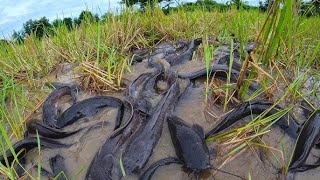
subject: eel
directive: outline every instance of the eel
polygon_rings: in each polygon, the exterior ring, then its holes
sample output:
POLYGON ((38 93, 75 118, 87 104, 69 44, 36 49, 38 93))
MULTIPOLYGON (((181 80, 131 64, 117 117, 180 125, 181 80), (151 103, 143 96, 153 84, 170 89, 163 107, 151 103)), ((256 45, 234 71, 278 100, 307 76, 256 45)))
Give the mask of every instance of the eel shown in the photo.
MULTIPOLYGON (((206 139, 218 134, 219 133, 232 125, 238 121, 252 114, 258 115, 262 113, 266 110, 273 106, 273 103, 267 101, 263 102, 263 101, 256 100, 256 101, 249 102, 245 102, 241 104, 234 109, 224 117, 222 119, 218 125, 217 125, 211 130, 206 134, 206 139)), ((287 116, 284 116, 279 119, 275 124, 277 125, 282 129, 291 137, 295 139, 297 138, 300 128, 300 126, 294 118, 288 113, 287 116)), ((275 106, 275 108, 271 109, 265 116, 269 116, 279 111, 277 110, 282 108, 278 107, 280 106, 275 106)))
POLYGON ((39 123, 35 121, 31 121, 31 122, 27 124, 27 130, 24 135, 24 137, 26 137, 31 134, 36 134, 38 130, 38 134, 42 136, 43 137, 54 139, 58 139, 67 137, 72 135, 75 134, 83 129, 83 128, 73 131, 70 132, 66 131, 62 131, 62 130, 46 126, 46 125, 39 123))
POLYGON ((73 123, 81 118, 88 117, 94 115, 100 111, 102 109, 106 107, 112 107, 119 108, 118 114, 117 115, 115 129, 119 128, 123 116, 124 110, 124 106, 121 100, 117 98, 106 96, 97 96, 92 98, 91 98, 80 101, 75 104, 62 113, 60 117, 57 119, 56 126, 58 128, 62 128, 73 123))
POLYGON ((169 113, 173 110, 174 106, 178 100, 180 94, 180 90, 178 81, 176 81, 171 87, 155 108, 151 116, 147 120, 146 124, 135 133, 132 138, 130 138, 126 147, 122 155, 123 163, 125 171, 128 175, 131 174, 136 174, 140 173, 145 166, 149 159, 152 153, 154 148, 158 142, 161 136, 163 127, 163 123, 166 116, 169 113))
POLYGON ((320 110, 316 110, 312 115, 305 123, 302 128, 297 139, 294 150, 291 157, 288 170, 287 179, 293 179, 293 177, 296 172, 300 172, 315 168, 320 166, 320 158, 315 164, 311 165, 305 165, 305 163, 312 149, 320 139, 320 110))
POLYGON ((168 117, 167 121, 172 142, 174 146, 177 157, 181 160, 186 168, 198 173, 204 170, 210 169, 212 167, 210 164, 210 152, 205 141, 205 136, 203 128, 197 124, 190 126, 180 118, 174 116, 172 117, 168 117))
MULTIPOLYGON (((13 148, 15 152, 20 154, 17 154, 17 158, 19 159, 25 155, 26 153, 34 148, 38 147, 38 142, 36 137, 29 137, 19 141, 13 145, 13 148), (22 151, 21 152, 21 153, 18 152, 22 151)), ((68 145, 60 143, 60 142, 45 138, 40 138, 40 145, 47 148, 66 148, 71 146, 72 145, 68 145)), ((6 165, 6 161, 5 159, 7 159, 10 166, 14 160, 14 156, 10 150, 9 148, 6 152, 6 158, 3 155, 0 156, 0 160, 1 164, 6 165)))
POLYGON ((57 103, 60 98, 64 96, 69 95, 72 97, 73 105, 76 101, 76 97, 74 93, 70 87, 68 86, 64 86, 62 87, 57 89, 52 92, 44 102, 43 109, 43 120, 44 124, 50 127, 55 127, 57 120, 57 103))
POLYGON ((167 157, 169 158, 165 158, 158 161, 149 166, 143 173, 142 172, 139 178, 139 180, 151 180, 152 177, 155 172, 159 167, 172 164, 174 163, 178 164, 182 164, 182 163, 178 158, 174 157, 167 157))

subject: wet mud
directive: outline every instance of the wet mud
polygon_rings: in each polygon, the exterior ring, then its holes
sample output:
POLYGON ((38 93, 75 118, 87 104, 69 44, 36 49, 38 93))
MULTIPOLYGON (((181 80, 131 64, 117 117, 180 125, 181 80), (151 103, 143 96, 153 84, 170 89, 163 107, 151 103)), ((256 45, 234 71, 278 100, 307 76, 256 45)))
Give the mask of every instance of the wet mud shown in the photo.
MULTIPOLYGON (((78 132, 66 137, 55 140, 64 144, 70 144, 71 146, 67 148, 41 148, 40 155, 37 149, 30 150, 25 157, 25 167, 30 174, 36 175, 37 171, 37 164, 40 157, 41 161, 41 167, 49 173, 56 174, 62 168, 69 179, 85 179, 88 171, 93 160, 100 149, 106 141, 114 132, 114 128, 117 124, 116 120, 119 113, 120 109, 116 107, 106 107, 91 116, 81 118, 73 123, 58 130, 67 132, 78 131, 78 132), (58 163, 63 159, 64 164, 56 169, 52 168, 52 162, 58 163)), ((270 132, 262 136, 261 140, 275 149, 280 149, 285 148, 285 154, 282 154, 277 151, 271 151, 265 148, 261 147, 246 148, 235 157, 227 161, 225 156, 231 149, 230 145, 225 145, 224 142, 211 142, 207 143, 209 150, 214 150, 210 159, 210 164, 215 167, 228 172, 242 177, 248 179, 249 173, 252 179, 282 179, 286 177, 278 173, 283 166, 289 163, 290 156, 294 148, 295 140, 286 134, 278 126, 273 126, 270 132), (278 162, 273 156, 283 156, 284 161, 278 162)), ((182 119, 189 124, 200 124, 206 133, 211 130, 213 126, 219 122, 226 112, 223 112, 223 104, 215 104, 210 101, 212 94, 209 97, 209 103, 205 99, 205 86, 202 79, 196 79, 190 83, 181 81, 181 85, 183 91, 174 107, 172 115, 182 119)), ((164 119, 161 135, 143 169, 147 168, 154 163, 162 159, 172 157, 177 157, 174 146, 171 139, 167 121, 164 119)), ((169 180, 184 179, 197 179, 193 172, 187 170, 180 164, 171 164, 166 166, 160 167, 154 172, 152 179, 165 179, 169 180)), ((124 81, 126 85, 129 85, 143 73, 153 73, 157 70, 156 66, 151 68, 147 58, 144 58, 147 53, 143 52, 140 58, 136 59, 138 62, 133 65, 131 72, 124 75, 124 81)), ((77 87, 76 75, 73 70, 76 65, 64 64, 62 69, 58 68, 48 79, 49 81, 65 83, 77 87)), ((201 70, 205 67, 201 60, 193 60, 189 59, 178 65, 173 63, 170 69, 178 74, 185 74, 201 70)), ((76 91, 77 102, 93 97, 105 95, 118 98, 124 101, 127 96, 126 91, 102 93, 87 92, 83 91, 78 88, 71 88, 76 91)), ((200 174, 199 179, 240 179, 212 169, 200 174)), ((320 179, 319 167, 303 172, 297 172, 294 179, 320 179)), ((162 79, 154 83, 160 91, 164 93, 149 101, 155 103, 150 105, 154 107, 161 99, 165 94, 170 85, 162 79)), ((215 60, 218 60, 228 55, 230 50, 227 45, 221 47, 221 50, 216 52, 215 60)), ((73 104, 66 100, 58 104, 60 110, 56 113, 60 115, 73 104)), ((320 154, 320 151, 313 148, 308 158, 307 162, 315 162, 320 154)), ((303 115, 300 107, 296 107, 295 116, 299 122, 304 122, 307 118, 303 115), (301 114, 296 112, 301 110, 301 114)), ((131 117, 131 109, 125 108, 122 125, 131 117)), ((249 121, 252 117, 247 117, 243 120, 234 124, 229 128, 236 127, 249 121)), ((120 179, 138 179, 140 176, 131 174, 120 179)), ((162 53, 166 47, 166 53, 170 55, 171 51, 170 46, 163 45, 162 53)), ((32 117, 38 120, 42 119, 42 111, 32 117)), ((182 49, 192 49, 182 45, 182 49)), ((44 173, 42 179, 46 179, 47 174, 44 173)), ((183 53, 179 52, 175 55, 178 56, 183 53)))

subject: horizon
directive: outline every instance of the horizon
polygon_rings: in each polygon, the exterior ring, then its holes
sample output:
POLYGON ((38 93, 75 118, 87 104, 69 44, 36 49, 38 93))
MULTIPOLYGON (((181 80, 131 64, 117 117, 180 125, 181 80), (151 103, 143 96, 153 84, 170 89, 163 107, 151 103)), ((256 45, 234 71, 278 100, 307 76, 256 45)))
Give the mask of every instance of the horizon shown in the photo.
MULTIPOLYGON (((95 0, 97 1, 89 0, 82 0, 80 4, 79 1, 72 0, 68 0, 62 3, 52 0, 38 2, 35 0, 27 0, 20 2, 17 0, 0 0, 0 2, 3 6, 0 9, 0 30, 1 38, 10 39, 13 31, 20 31, 23 27, 24 23, 31 19, 35 20, 45 16, 52 24, 52 21, 59 18, 60 19, 67 17, 73 18, 78 17, 82 10, 88 10, 95 14, 102 15, 109 11, 116 12, 121 9, 120 0, 95 0)), ((249 5, 256 6, 259 4, 259 0, 248 0, 246 1, 249 5)), ((197 0, 183 0, 179 3, 191 2, 195 2, 197 0)), ((226 3, 228 0, 219 0, 215 2, 222 3, 226 3)), ((174 3, 173 6, 178 4, 174 3)))

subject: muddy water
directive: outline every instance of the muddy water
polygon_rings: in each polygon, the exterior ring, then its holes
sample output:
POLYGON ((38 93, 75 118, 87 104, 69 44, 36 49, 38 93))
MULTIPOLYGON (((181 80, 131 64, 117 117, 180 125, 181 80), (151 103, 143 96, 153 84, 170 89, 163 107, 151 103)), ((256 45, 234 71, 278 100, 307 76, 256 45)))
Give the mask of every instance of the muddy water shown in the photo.
MULTIPOLYGON (((95 127, 93 128, 84 130, 71 137, 59 140, 66 144, 73 144, 70 148, 62 149, 41 149, 41 166, 48 171, 52 172, 49 163, 49 159, 59 154, 65 158, 66 168, 66 174, 68 178, 80 179, 84 179, 89 166, 93 158, 101 146, 113 131, 115 120, 117 113, 117 109, 113 108, 107 108, 94 116, 82 119, 74 124, 62 129, 72 131, 84 127, 95 127), (104 122, 102 125, 98 123, 104 122)), ((277 173, 283 165, 288 163, 295 142, 287 136, 279 128, 273 127, 270 132, 262 137, 263 142, 276 149, 281 149, 283 145, 287 151, 284 155, 284 162, 277 162, 268 149, 255 147, 251 149, 247 148, 232 159, 224 163, 226 159, 224 155, 230 151, 231 147, 223 144, 224 142, 217 143, 213 142, 208 143, 209 148, 215 149, 215 154, 212 158, 211 163, 214 167, 218 167, 225 171, 248 178, 249 173, 253 179, 279 179, 284 178, 277 173)), ((207 131, 219 120, 211 114, 215 114, 219 117, 223 115, 222 105, 213 104, 209 102, 208 107, 205 103, 204 90, 204 83, 200 81, 191 84, 182 95, 175 109, 174 114, 190 124, 198 123, 207 131)), ((162 135, 146 167, 154 162, 163 158, 176 156, 167 125, 165 122, 162 135)), ((194 179, 197 177, 191 172, 185 171, 181 166, 172 164, 158 169, 152 179, 194 179)), ((57 81, 67 83, 76 83, 75 79, 76 77, 72 71, 73 66, 65 65, 66 68, 57 69, 56 75, 49 78, 49 81, 57 81)), ((149 65, 144 61, 133 66, 132 71, 123 76, 127 85, 142 73, 151 72, 155 70, 147 66, 149 65)), ((173 70, 184 73, 202 69, 204 66, 202 61, 191 61, 173 68, 173 70)), ((212 170, 211 171, 201 174, 200 179, 238 179, 234 177, 212 170)), ((27 167, 33 175, 37 172, 34 167, 38 160, 38 152, 34 151, 27 154, 27 167)), ((295 179, 320 179, 319 168, 296 174, 295 179)), ((98 94, 81 92, 77 94, 78 100, 82 100, 98 94)), ((117 97, 123 100, 125 92, 118 92, 116 93, 107 93, 101 94, 117 97)), ((319 151, 313 150, 308 161, 311 162, 315 161, 319 155, 319 151)), ((67 103, 61 106, 61 112, 71 105, 67 103)), ((33 117, 41 120, 41 112, 33 117)), ((280 153, 276 151, 272 151, 276 156, 281 157, 280 153)), ((137 177, 126 177, 122 179, 137 179, 137 177)), ((127 112, 126 118, 130 114, 127 112)), ((157 98, 156 102, 160 101, 157 98)), ((299 121, 304 122, 304 119, 299 121)), ((303 118, 303 116, 298 117, 303 118)))

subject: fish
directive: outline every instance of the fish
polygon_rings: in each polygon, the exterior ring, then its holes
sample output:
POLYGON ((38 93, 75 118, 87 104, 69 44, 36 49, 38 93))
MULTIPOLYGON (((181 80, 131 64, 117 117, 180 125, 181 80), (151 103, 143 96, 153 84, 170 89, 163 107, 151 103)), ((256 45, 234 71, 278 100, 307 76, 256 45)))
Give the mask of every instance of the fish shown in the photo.
POLYGON ((147 120, 145 125, 140 127, 138 131, 130 138, 128 143, 122 155, 123 163, 125 171, 128 175, 131 174, 139 174, 146 164, 160 138, 162 133, 163 123, 166 117, 167 113, 170 114, 179 98, 180 92, 178 81, 176 81, 171 87, 155 108, 152 114, 147 120))
MULTIPOLYGON (((215 72, 217 77, 226 78, 227 76, 227 72, 229 72, 229 66, 224 64, 216 64, 211 66, 210 66, 208 70, 209 70, 210 74, 212 74, 212 76, 215 72)), ((194 80, 202 77, 206 77, 207 75, 207 69, 205 68, 192 72, 184 73, 178 73, 178 77, 186 79, 194 80)), ((235 82, 237 81, 237 77, 241 73, 237 70, 232 69, 231 75, 231 80, 235 82)))
POLYGON ((167 60, 172 66, 180 64, 186 61, 188 61, 192 60, 192 57, 195 50, 202 42, 202 39, 200 38, 192 40, 191 41, 188 46, 188 49, 186 51, 175 57, 168 57, 166 58, 167 60))
POLYGON ((211 169, 214 169, 221 172, 238 178, 243 179, 242 177, 222 170, 216 168, 210 164, 210 160, 211 152, 208 147, 205 141, 205 134, 203 129, 200 125, 196 124, 190 125, 183 120, 175 116, 171 116, 167 118, 167 120, 170 134, 173 146, 174 146, 176 154, 178 158, 182 163, 183 167, 192 172, 196 174, 198 179, 201 172, 211 169))
POLYGON ((287 179, 293 179, 293 177, 296 172, 300 172, 315 168, 320 166, 320 158, 315 164, 311 165, 305 165, 305 163, 310 153, 312 148, 315 147, 316 143, 318 143, 320 139, 320 110, 316 110, 311 116, 305 123, 302 128, 297 139, 294 150, 292 154, 288 169, 287 179))
POLYGON ((46 126, 46 125, 39 123, 35 121, 31 121, 31 122, 27 124, 27 129, 24 135, 24 137, 28 137, 31 134, 35 134, 37 133, 43 137, 49 138, 52 139, 58 139, 68 137, 75 134, 83 129, 83 128, 73 131, 67 132, 69 131, 62 131, 62 130, 46 126))
POLYGON ((142 95, 149 81, 153 79, 150 79, 153 77, 154 73, 145 73, 143 74, 142 74, 129 85, 126 92, 126 101, 131 103, 130 104, 135 108, 137 108, 141 111, 147 114, 150 114, 151 112, 151 105, 142 95))
POLYGON ((182 164, 182 163, 178 158, 174 157, 167 157, 169 158, 165 158, 160 160, 156 162, 151 165, 145 170, 144 171, 139 177, 139 180, 151 180, 152 177, 155 172, 159 167, 172 164, 182 164))
MULTIPOLYGON (((14 148, 15 153, 20 153, 16 155, 18 159, 22 158, 27 152, 34 148, 38 147, 38 144, 37 137, 29 137, 19 141, 13 145, 13 150, 14 148), (18 152, 22 151, 21 152, 21 153, 18 152)), ((40 145, 47 148, 66 148, 72 146, 68 144, 63 144, 57 141, 45 138, 41 138, 40 136, 40 145)), ((0 160, 1 164, 6 165, 6 160, 7 158, 8 164, 10 166, 14 160, 14 156, 10 150, 9 148, 6 152, 6 158, 3 155, 0 156, 0 160)))
POLYGON ((134 110, 132 105, 129 101, 131 108, 131 115, 125 124, 113 132, 111 136, 107 139, 99 149, 92 161, 87 172, 85 180, 111 180, 120 179, 121 175, 120 173, 118 157, 119 157, 122 150, 128 140, 147 119, 148 115, 136 109, 134 110))
POLYGON ((50 127, 54 127, 56 126, 57 118, 57 103, 61 97, 68 95, 71 96, 73 104, 76 103, 76 97, 74 93, 70 87, 68 86, 63 86, 53 91, 47 98, 44 102, 43 109, 43 120, 44 124, 50 127))
POLYGON ((121 100, 117 98, 108 96, 97 96, 92 98, 91 98, 80 101, 75 104, 62 113, 60 117, 57 119, 56 126, 59 129, 64 127, 73 123, 81 118, 88 117, 94 115, 104 108, 109 107, 119 108, 114 129, 118 129, 121 124, 122 118, 123 118, 124 108, 123 104, 121 100))
POLYGON ((210 152, 205 141, 205 136, 203 128, 197 124, 192 125, 192 127, 184 121, 178 117, 172 116, 167 119, 169 130, 171 137, 172 142, 174 146, 177 157, 181 160, 186 168, 191 170, 197 173, 211 168, 210 159, 210 152))
MULTIPOLYGON (((272 102, 255 100, 256 101, 251 101, 245 102, 241 104, 234 109, 224 117, 222 119, 218 125, 214 126, 214 128, 210 130, 210 131, 206 133, 206 139, 207 139, 219 133, 232 125, 238 121, 252 114, 258 115, 262 113, 266 110, 270 108, 273 104, 272 102)), ((296 139, 298 135, 300 128, 301 128, 298 122, 289 114, 287 114, 279 119, 275 124, 285 131, 288 135, 294 139, 296 139)), ((269 116, 279 111, 277 110, 282 108, 278 107, 280 106, 275 106, 275 108, 271 109, 265 116, 269 116)))

